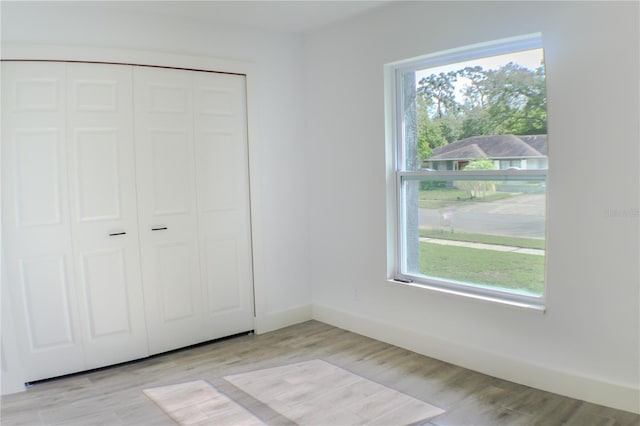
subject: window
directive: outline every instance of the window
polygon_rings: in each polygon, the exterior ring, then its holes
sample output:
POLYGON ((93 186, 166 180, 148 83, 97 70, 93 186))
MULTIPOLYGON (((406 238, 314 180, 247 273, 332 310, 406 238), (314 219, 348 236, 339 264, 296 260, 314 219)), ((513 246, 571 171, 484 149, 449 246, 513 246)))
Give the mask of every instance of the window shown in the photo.
POLYGON ((389 273, 396 281, 544 310, 547 149, 548 143, 544 57, 540 35, 530 35, 447 51, 387 66, 389 136, 393 146, 388 152, 390 173, 389 202, 393 204, 390 236, 392 245, 389 273))

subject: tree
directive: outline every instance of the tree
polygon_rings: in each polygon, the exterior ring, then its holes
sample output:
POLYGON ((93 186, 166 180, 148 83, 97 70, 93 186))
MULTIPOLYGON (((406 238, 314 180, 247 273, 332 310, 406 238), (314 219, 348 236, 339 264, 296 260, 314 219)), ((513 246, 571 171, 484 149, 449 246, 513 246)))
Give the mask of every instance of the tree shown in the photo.
POLYGON ((465 114, 479 109, 488 113, 484 118, 486 125, 483 134, 513 134, 517 135, 546 133, 546 94, 544 70, 542 66, 534 71, 514 63, 509 63, 496 70, 483 70, 479 67, 461 69, 461 74, 468 78, 471 82, 465 91, 465 114))
POLYGON ((417 122, 417 133, 418 155, 420 162, 432 156, 432 150, 449 142, 442 134, 442 127, 435 121, 429 119, 427 111, 428 107, 428 101, 422 97, 418 97, 416 110, 417 122))
POLYGON ((466 111, 461 120, 459 136, 458 140, 474 136, 495 134, 490 114, 487 108, 477 108, 466 111))
MULTIPOLYGON (((469 191, 471 198, 483 198, 487 195, 496 192, 495 183, 496 182, 479 180, 472 181, 456 181, 455 184, 459 189, 469 191)), ((463 169, 464 171, 471 170, 494 170, 494 163, 489 159, 483 158, 470 161, 463 169)))
POLYGON ((455 93, 455 84, 458 74, 455 70, 447 73, 432 74, 424 77, 418 82, 417 94, 425 99, 427 105, 435 109, 434 113, 436 117, 441 118, 448 114, 455 114, 459 108, 459 104, 456 100, 455 93))
POLYGON ((471 160, 462 170, 491 170, 495 169, 493 161, 487 158, 480 158, 482 159, 471 160))
POLYGON ((464 105, 465 109, 469 110, 477 108, 485 108, 487 105, 487 97, 485 84, 486 84, 487 77, 486 73, 481 66, 476 66, 472 67, 466 67, 463 69, 458 71, 459 76, 468 84, 464 94, 465 98, 464 105))
POLYGON ((446 141, 446 143, 450 143, 461 139, 460 135, 461 131, 461 121, 459 116, 444 116, 446 117, 439 118, 433 121, 440 127, 440 132, 446 141))

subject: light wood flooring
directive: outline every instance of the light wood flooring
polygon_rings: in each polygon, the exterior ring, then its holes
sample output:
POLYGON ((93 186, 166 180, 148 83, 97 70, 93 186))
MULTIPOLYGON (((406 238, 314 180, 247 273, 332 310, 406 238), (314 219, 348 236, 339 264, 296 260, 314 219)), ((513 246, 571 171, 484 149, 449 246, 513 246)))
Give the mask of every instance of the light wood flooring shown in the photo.
POLYGON ((426 425, 573 425, 578 426, 601 425, 640 425, 640 416, 534 389, 474 372, 315 321, 311 321, 262 335, 247 335, 110 368, 36 384, 23 393, 2 397, 1 425, 170 425, 175 423, 141 392, 147 388, 202 379, 207 381, 270 425, 289 425, 293 423, 224 380, 224 376, 306 360, 321 359, 359 375, 444 409, 445 413, 430 420, 426 425))

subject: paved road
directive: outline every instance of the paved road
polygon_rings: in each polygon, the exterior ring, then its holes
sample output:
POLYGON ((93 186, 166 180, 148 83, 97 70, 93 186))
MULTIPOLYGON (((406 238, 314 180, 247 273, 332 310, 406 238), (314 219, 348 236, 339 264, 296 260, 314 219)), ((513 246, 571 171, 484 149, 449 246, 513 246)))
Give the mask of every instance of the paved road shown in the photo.
POLYGON ((448 230, 451 223, 455 231, 462 232, 479 233, 536 238, 544 238, 545 232, 545 196, 540 194, 524 194, 493 202, 484 202, 466 203, 458 207, 452 207, 447 213, 442 209, 420 209, 420 226, 438 229, 443 227, 448 230))

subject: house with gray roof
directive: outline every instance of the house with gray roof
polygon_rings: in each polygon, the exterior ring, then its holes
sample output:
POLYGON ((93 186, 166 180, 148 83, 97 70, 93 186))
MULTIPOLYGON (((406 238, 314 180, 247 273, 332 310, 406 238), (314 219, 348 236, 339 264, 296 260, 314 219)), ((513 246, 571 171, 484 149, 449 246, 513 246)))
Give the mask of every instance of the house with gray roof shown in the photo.
POLYGON ((469 137, 437 148, 433 150, 433 155, 423 163, 423 167, 435 170, 462 170, 470 161, 485 158, 493 161, 495 169, 507 169, 511 168, 526 169, 544 169, 548 168, 547 155, 547 134, 543 135, 494 135, 469 137))

